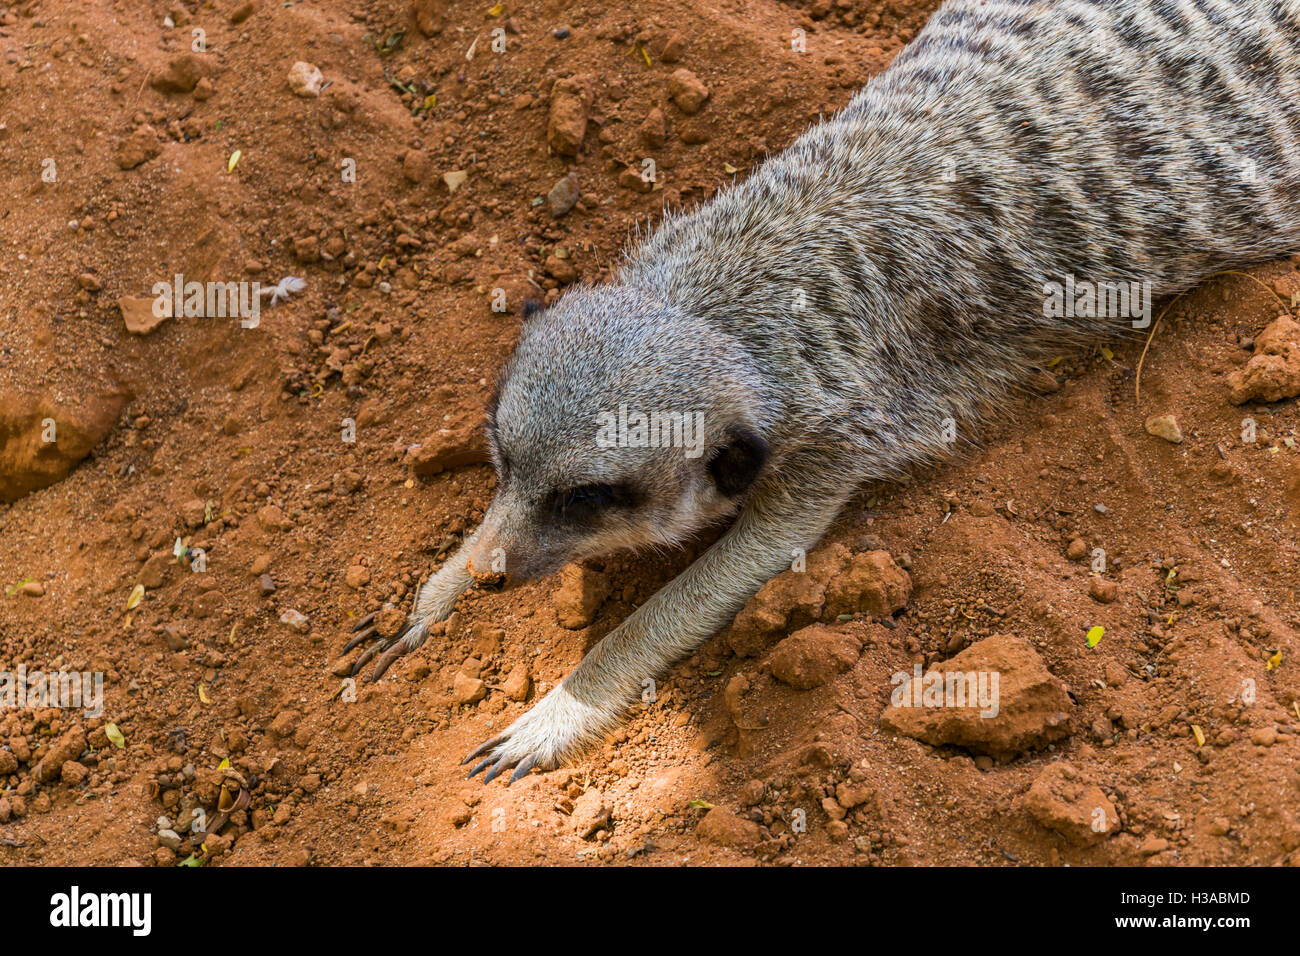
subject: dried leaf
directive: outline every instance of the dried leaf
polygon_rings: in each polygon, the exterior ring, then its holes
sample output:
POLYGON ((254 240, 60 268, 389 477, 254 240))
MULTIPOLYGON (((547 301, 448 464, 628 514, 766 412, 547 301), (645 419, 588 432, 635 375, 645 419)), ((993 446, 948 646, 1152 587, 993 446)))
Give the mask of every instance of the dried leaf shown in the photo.
POLYGON ((125 737, 115 723, 107 723, 104 728, 106 737, 117 749, 125 749, 125 737))

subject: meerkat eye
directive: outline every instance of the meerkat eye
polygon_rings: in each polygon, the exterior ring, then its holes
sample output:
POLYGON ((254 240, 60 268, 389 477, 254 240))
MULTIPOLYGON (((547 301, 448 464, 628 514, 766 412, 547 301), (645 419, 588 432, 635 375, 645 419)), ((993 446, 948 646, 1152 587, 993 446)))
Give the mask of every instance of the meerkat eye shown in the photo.
POLYGON ((630 486, 601 483, 594 483, 574 487, 556 492, 552 500, 552 511, 558 515, 581 517, 593 516, 608 507, 627 507, 634 504, 636 497, 630 486))

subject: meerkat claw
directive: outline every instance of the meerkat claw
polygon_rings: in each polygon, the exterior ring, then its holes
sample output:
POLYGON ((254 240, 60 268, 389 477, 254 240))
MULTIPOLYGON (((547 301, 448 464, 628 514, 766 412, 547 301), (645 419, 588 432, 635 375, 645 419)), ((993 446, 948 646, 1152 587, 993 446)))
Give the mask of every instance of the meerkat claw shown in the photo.
POLYGON ((499 744, 506 740, 505 735, 500 735, 489 740, 480 745, 476 748, 461 761, 462 766, 499 744))
POLYGON ((372 626, 360 631, 344 646, 342 653, 347 653, 367 639, 373 636, 376 632, 376 628, 372 626))

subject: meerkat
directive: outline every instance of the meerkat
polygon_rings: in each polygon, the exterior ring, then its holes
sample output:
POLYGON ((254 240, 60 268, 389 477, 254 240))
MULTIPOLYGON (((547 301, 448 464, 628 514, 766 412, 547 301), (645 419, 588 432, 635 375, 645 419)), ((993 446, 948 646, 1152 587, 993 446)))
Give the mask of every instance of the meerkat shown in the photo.
POLYGON ((951 422, 976 423, 1051 353, 1130 328, 1132 317, 1047 308, 1047 290, 1064 281, 1148 282, 1154 296, 1181 292, 1212 272, 1300 250, 1300 0, 953 0, 842 110, 693 213, 671 215, 631 252, 610 284, 576 286, 527 322, 502 374, 486 428, 499 486, 481 524, 418 592, 405 633, 369 647, 360 664, 382 650, 373 677, 421 644, 467 589, 504 568, 507 583, 543 578, 571 561, 612 551, 676 543, 712 525, 727 525, 715 544, 600 641, 567 677, 504 731, 469 754, 486 779, 557 767, 605 738, 651 679, 724 627, 760 586, 817 543, 845 503, 864 482, 897 478, 951 453, 951 422), (599 440, 600 423, 621 408, 703 414, 703 438, 693 457, 686 449, 599 440))

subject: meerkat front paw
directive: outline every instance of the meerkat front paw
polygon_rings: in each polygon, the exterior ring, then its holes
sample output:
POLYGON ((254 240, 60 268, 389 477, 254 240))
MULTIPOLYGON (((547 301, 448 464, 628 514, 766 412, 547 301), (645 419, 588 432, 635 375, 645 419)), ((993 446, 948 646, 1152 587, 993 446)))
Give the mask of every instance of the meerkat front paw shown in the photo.
POLYGON ((351 674, 355 676, 371 659, 382 652, 373 671, 367 679, 371 682, 378 681, 386 671, 398 658, 419 648, 426 640, 435 622, 431 617, 418 618, 412 615, 403 630, 394 635, 386 637, 379 634, 373 622, 379 612, 372 612, 356 624, 353 629, 354 635, 344 647, 342 653, 346 654, 365 640, 374 638, 374 643, 363 652, 352 666, 351 674))
POLYGON ((468 773, 471 778, 490 766, 483 779, 486 784, 507 769, 516 768, 507 783, 513 782, 533 770, 550 770, 556 768, 602 740, 606 732, 618 719, 609 711, 584 704, 567 691, 562 683, 498 736, 482 744, 466 757, 462 764, 481 756, 485 757, 468 773))

